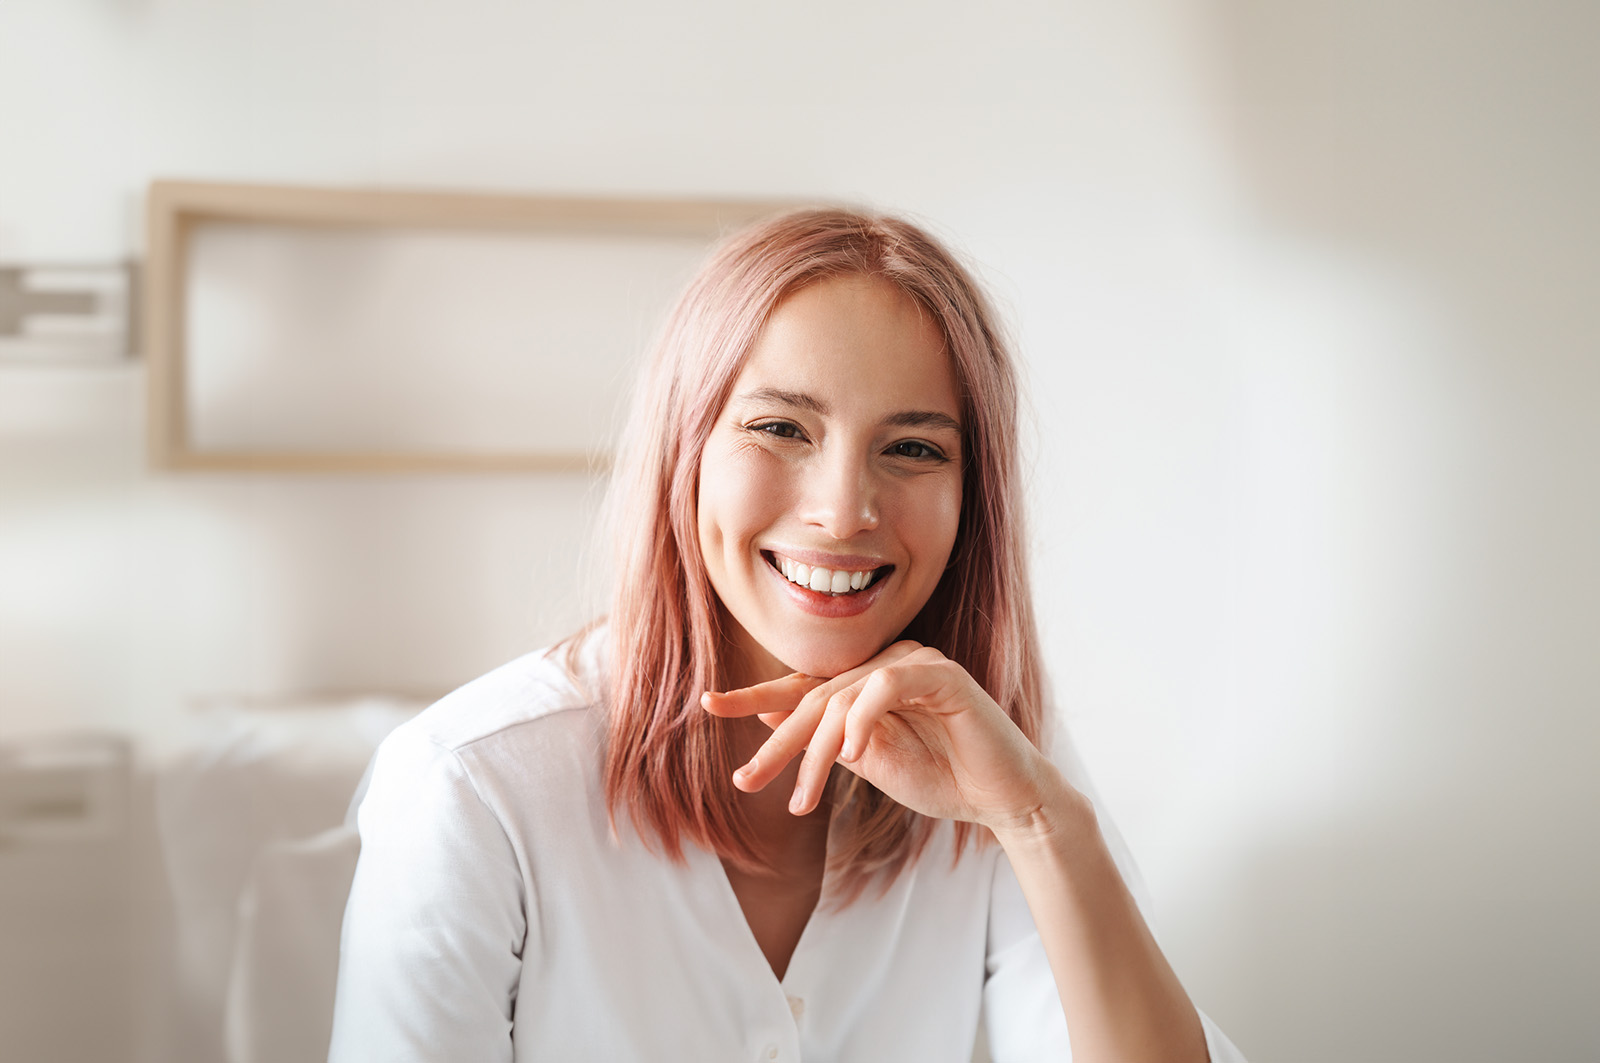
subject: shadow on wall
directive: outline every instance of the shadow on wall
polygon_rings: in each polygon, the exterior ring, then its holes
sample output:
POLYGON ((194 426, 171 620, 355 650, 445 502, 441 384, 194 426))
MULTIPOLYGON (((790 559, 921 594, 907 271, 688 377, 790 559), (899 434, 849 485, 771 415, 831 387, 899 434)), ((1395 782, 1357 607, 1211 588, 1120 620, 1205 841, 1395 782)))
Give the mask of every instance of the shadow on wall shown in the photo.
MULTIPOLYGON (((1208 900, 1204 955, 1228 959, 1205 975, 1207 1003, 1226 1021, 1239 1014, 1242 1045, 1254 1058, 1317 1061, 1587 1061, 1600 1058, 1600 850, 1600 789, 1591 762, 1600 742, 1592 634, 1600 628, 1600 493, 1592 470, 1600 445, 1600 307, 1591 290, 1600 271, 1600 213, 1590 185, 1600 166, 1600 75, 1589 53, 1600 32, 1600 6, 1582 2, 1485 5, 1441 1, 1268 4, 1212 0, 1226 107, 1251 193, 1279 237, 1309 240, 1422 276, 1439 290, 1464 339, 1445 356, 1468 393, 1436 397, 1466 419, 1470 441, 1448 515, 1402 494, 1382 525, 1420 538, 1445 576, 1442 596, 1402 569, 1397 595, 1427 602, 1378 660, 1330 660, 1329 686, 1345 686, 1341 666, 1382 673, 1367 703, 1333 707, 1363 725, 1342 779, 1322 798, 1328 813, 1258 834, 1208 900)), ((1385 622, 1369 584, 1352 622, 1385 622)), ((1255 710, 1276 721, 1309 711, 1304 702, 1255 710)), ((1293 688, 1315 690, 1317 677, 1301 676, 1293 688)))
POLYGON ((1593 1016, 1593 987, 1600 976, 1600 942, 1594 932, 1551 913, 1585 913, 1600 889, 1595 863, 1575 868, 1569 846, 1565 865, 1551 866, 1548 839, 1529 836, 1501 813, 1462 821, 1460 809, 1415 807, 1395 810, 1379 825, 1366 821, 1310 828, 1274 848, 1261 848, 1213 903, 1219 940, 1213 955, 1230 958, 1207 974, 1211 991, 1220 997, 1249 1000, 1255 1017, 1247 1047, 1253 1058, 1319 1062, 1408 1063, 1525 1060, 1541 1063, 1580 1063, 1600 1057, 1600 1025, 1593 1016), (1507 873, 1507 867, 1539 869, 1526 875, 1507 873))

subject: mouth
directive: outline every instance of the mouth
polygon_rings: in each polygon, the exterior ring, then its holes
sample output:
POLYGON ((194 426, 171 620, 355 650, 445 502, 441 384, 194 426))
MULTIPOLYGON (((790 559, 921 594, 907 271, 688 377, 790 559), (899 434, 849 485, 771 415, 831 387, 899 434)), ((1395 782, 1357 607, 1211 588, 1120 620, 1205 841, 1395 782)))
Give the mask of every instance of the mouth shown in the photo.
POLYGON ((859 594, 877 585, 891 573, 895 567, 891 564, 868 569, 835 569, 808 565, 770 551, 762 551, 762 556, 769 566, 792 585, 817 594, 835 598, 842 598, 859 594))

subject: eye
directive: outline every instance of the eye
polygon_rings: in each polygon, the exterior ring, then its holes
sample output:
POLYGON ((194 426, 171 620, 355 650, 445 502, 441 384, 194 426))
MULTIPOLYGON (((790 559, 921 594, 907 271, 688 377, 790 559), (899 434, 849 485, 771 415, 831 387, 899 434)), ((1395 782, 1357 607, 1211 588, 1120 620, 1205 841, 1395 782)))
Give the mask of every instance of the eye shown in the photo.
POLYGON ((918 440, 905 440, 895 444, 890 448, 890 452, 897 456, 921 460, 933 460, 942 461, 947 459, 943 452, 929 444, 918 440))
POLYGON ((803 439, 803 434, 799 426, 790 421, 767 421, 746 426, 748 431, 770 435, 777 438, 786 439, 803 439))

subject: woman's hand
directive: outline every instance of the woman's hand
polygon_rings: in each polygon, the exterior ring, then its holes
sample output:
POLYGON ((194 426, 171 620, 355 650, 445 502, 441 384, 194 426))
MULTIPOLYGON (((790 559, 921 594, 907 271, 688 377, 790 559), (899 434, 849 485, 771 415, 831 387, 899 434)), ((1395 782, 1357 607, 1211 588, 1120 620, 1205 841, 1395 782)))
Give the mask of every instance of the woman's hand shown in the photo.
POLYGON ((932 817, 972 821, 1001 833, 1030 827, 1047 801, 1060 799, 1067 784, 1000 707, 962 667, 933 648, 905 640, 894 644, 860 666, 828 681, 798 674, 726 693, 706 692, 701 703, 708 712, 727 717, 757 716, 775 730, 755 755, 733 775, 736 787, 747 792, 759 791, 777 777, 796 754, 804 752, 789 810, 798 815, 810 813, 820 801, 830 769, 837 761, 910 809, 932 817))
POLYGON ((722 717, 758 716, 774 730, 752 759, 733 775, 736 787, 757 792, 779 775, 796 754, 805 751, 789 810, 802 815, 815 809, 835 760, 905 806, 928 816, 973 821, 992 829, 1006 852, 1044 946, 1069 1029, 1073 1058, 1088 1061, 1205 1060, 1207 1048, 1198 1016, 1157 945, 1104 842, 1087 799, 1070 785, 968 673, 936 650, 910 641, 893 644, 866 663, 829 681, 797 674, 728 693, 702 695, 702 705, 722 717))

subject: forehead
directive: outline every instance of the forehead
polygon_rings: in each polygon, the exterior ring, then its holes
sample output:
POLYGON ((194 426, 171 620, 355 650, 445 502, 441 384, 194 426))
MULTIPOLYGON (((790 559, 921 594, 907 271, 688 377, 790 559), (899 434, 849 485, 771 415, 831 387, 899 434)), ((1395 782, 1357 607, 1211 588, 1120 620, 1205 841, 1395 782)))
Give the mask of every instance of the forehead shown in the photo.
POLYGON ((886 279, 847 274, 816 281, 786 296, 774 309, 756 341, 735 385, 735 396, 751 387, 765 386, 803 392, 831 400, 848 399, 851 406, 931 410, 959 418, 958 388, 943 334, 929 310, 886 279))

